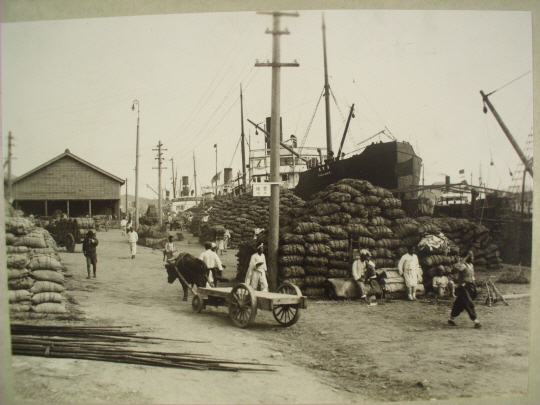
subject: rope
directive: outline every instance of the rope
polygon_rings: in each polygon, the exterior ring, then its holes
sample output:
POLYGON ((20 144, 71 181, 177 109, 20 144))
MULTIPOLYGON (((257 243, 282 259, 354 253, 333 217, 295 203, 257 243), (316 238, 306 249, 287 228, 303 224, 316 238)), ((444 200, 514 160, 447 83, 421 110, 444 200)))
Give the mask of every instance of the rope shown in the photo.
POLYGON ((230 167, 232 167, 232 164, 236 153, 238 149, 239 143, 240 145, 241 135, 240 137, 237 144, 235 151, 231 160, 231 162, 229 166, 230 167))
POLYGON ((314 119, 319 105, 321 100, 324 93, 324 88, 320 96, 310 122, 308 126, 305 134, 302 140, 301 145, 299 151, 300 156, 301 154, 305 143, 312 124, 314 119))
POLYGON ((515 79, 501 87, 495 90, 487 95, 485 96, 487 97, 493 94, 498 91, 514 82, 528 74, 532 72, 530 71, 529 71, 515 79))

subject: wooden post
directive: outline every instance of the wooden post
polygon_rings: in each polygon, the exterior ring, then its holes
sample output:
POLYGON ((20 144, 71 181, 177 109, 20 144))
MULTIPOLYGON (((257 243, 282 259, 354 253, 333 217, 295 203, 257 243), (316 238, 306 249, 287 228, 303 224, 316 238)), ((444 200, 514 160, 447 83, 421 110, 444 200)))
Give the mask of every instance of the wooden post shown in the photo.
POLYGON ((92 200, 89 200, 89 217, 92 217, 91 201, 92 200))
POLYGON ((67 205, 67 210, 66 214, 69 219, 70 214, 69 213, 69 200, 66 201, 67 205))
POLYGON ((47 200, 44 201, 45 207, 45 216, 48 216, 48 211, 47 200))
POLYGON ((268 263, 269 287, 270 291, 275 291, 277 287, 278 254, 279 240, 279 206, 280 190, 279 186, 280 178, 280 108, 280 70, 281 66, 298 66, 298 63, 292 63, 282 64, 280 58, 280 36, 284 34, 289 34, 288 30, 280 31, 280 16, 298 16, 298 13, 273 12, 259 12, 259 14, 268 14, 273 16, 273 30, 266 32, 273 35, 273 54, 272 63, 256 63, 256 66, 272 66, 272 72, 271 117, 270 140, 270 171, 271 193, 269 209, 268 255, 268 263))

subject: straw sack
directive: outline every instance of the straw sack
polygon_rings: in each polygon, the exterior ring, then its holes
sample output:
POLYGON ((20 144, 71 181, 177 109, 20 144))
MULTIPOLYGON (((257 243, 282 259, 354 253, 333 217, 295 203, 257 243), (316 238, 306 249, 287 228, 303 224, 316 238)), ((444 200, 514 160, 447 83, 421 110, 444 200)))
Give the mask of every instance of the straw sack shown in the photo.
POLYGON ((349 272, 348 270, 340 269, 333 269, 333 268, 328 270, 328 277, 331 278, 345 278, 349 277, 349 272))
POLYGON ((293 231, 294 233, 302 235, 309 234, 307 233, 319 232, 321 231, 321 227, 319 224, 315 223, 310 223, 302 222, 297 225, 297 226, 293 231))
POLYGON ((318 232, 314 232, 316 233, 311 233, 304 236, 305 241, 309 243, 326 243, 330 241, 331 239, 329 235, 324 233, 318 232))
POLYGON ((286 267, 280 267, 279 271, 280 275, 284 278, 298 277, 302 277, 305 276, 305 271, 303 267, 299 266, 288 266, 286 267))
POLYGON ((304 278, 296 277, 289 277, 291 278, 286 278, 281 282, 284 284, 292 284, 300 288, 302 288, 304 285, 304 278))
POLYGON ((30 274, 30 271, 27 269, 8 269, 8 280, 18 279, 26 277, 30 274))
POLYGON ((312 266, 317 267, 326 266, 329 262, 328 258, 323 256, 319 257, 311 256, 306 256, 302 259, 304 259, 304 264, 307 266, 312 266))
POLYGON ((344 240, 331 240, 328 242, 328 246, 332 249, 334 250, 345 251, 348 249, 348 240, 342 239, 344 240))
POLYGON ((281 245, 279 248, 279 252, 283 255, 287 256, 288 255, 305 255, 305 250, 304 246, 297 244, 287 244, 285 245, 281 245))
POLYGON ((36 294, 32 297, 32 303, 36 305, 41 303, 50 302, 63 303, 64 299, 64 298, 60 293, 50 292, 44 292, 36 294))
POLYGON ((19 217, 6 217, 5 220, 5 230, 7 233, 11 233, 15 235, 25 235, 33 231, 35 227, 34 223, 29 220, 25 218, 19 217))
POLYGON ((320 288, 307 286, 308 287, 304 287, 303 292, 304 295, 309 296, 315 297, 320 296, 324 296, 325 292, 325 290, 324 288, 320 288))
POLYGON ((358 243, 360 247, 372 247, 376 246, 376 242, 374 239, 364 236, 359 236, 358 239, 358 243))
POLYGON ((332 192, 325 198, 328 200, 335 203, 347 202, 351 200, 351 195, 347 193, 337 192, 332 192))
POLYGON ((299 255, 289 255, 285 256, 280 256, 278 259, 279 264, 283 266, 287 266, 300 265, 304 262, 304 257, 299 255))
POLYGON ((308 275, 327 275, 328 271, 328 267, 324 266, 306 266, 305 269, 305 274, 308 275))
POLYGON ((25 289, 22 289, 18 290, 9 290, 8 292, 9 298, 9 302, 11 303, 30 300, 33 294, 29 291, 25 289))
POLYGON ((30 289, 34 284, 35 280, 30 277, 22 277, 24 278, 20 278, 8 280, 8 288, 11 290, 15 290, 30 289))
POLYGON ((340 205, 339 205, 335 203, 323 203, 316 205, 313 209, 313 214, 317 216, 328 216, 335 213, 339 212, 341 209, 340 205))
POLYGON ((13 246, 25 246, 31 248, 46 248, 47 246, 44 236, 41 234, 29 234, 31 235, 26 235, 18 237, 16 241, 13 244, 13 246))
POLYGON ((16 303, 14 304, 10 304, 9 307, 10 312, 30 312, 31 308, 31 305, 29 304, 22 304, 16 303))
POLYGON ((26 246, 15 246, 10 245, 6 246, 6 253, 26 253, 30 252, 30 248, 26 246))
POLYGON ((63 285, 54 282, 48 281, 36 281, 32 288, 29 290, 34 293, 49 292, 57 292, 62 293, 65 289, 63 285))
POLYGON ((52 270, 36 270, 31 273, 31 277, 39 281, 49 281, 54 282, 60 284, 64 284, 65 280, 63 274, 52 270))
POLYGON ((14 234, 10 233, 6 233, 6 245, 11 245, 15 242, 17 238, 14 234))
POLYGON ((25 254, 7 254, 7 267, 10 268, 23 268, 27 267, 30 261, 27 255, 25 254))
POLYGON ((67 311, 64 305, 62 304, 50 302, 45 302, 47 303, 42 303, 32 307, 32 311, 39 313, 66 313, 67 311))
POLYGON ((61 263, 53 257, 49 255, 45 254, 33 255, 29 264, 29 268, 32 270, 48 270, 61 271, 62 267, 61 263))
POLYGON ((315 243, 313 244, 306 244, 306 254, 310 255, 311 256, 327 256, 327 255, 330 251, 330 247, 327 245, 320 243, 315 243))
POLYGON ((322 276, 306 276, 304 280, 305 285, 309 287, 319 287, 323 286, 326 281, 326 277, 322 276))
POLYGON ((281 240, 286 244, 304 244, 306 241, 304 235, 293 234, 291 233, 287 233, 282 235, 281 236, 281 240))

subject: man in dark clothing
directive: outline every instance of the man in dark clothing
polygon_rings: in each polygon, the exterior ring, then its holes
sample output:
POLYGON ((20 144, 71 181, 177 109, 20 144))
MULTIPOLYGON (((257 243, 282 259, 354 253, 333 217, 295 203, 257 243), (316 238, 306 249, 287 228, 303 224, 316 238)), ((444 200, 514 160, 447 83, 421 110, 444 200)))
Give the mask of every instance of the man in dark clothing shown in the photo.
POLYGON ((458 326, 454 319, 457 317, 464 311, 466 311, 473 322, 475 328, 480 328, 483 326, 479 323, 478 319, 473 301, 477 296, 477 290, 475 282, 473 263, 474 259, 473 253, 469 252, 467 256, 454 267, 458 272, 456 283, 456 295, 457 297, 453 305, 448 323, 453 326, 458 326))
POLYGON ((100 242, 95 237, 94 231, 89 230, 86 237, 83 241, 82 247, 84 256, 85 255, 87 263, 87 270, 88 274, 87 279, 91 279, 91 273, 90 266, 93 265, 93 277, 96 278, 97 262, 97 246, 100 242))

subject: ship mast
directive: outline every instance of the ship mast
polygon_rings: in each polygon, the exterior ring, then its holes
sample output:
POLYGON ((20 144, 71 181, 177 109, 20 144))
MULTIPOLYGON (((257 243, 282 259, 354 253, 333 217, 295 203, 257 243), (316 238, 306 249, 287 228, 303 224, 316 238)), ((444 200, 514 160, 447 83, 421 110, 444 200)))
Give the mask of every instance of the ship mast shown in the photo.
POLYGON ((330 113, 330 87, 328 81, 327 57, 326 50, 325 24, 324 19, 324 13, 322 19, 323 44, 324 58, 325 85, 324 87, 325 91, 326 122, 326 129, 327 151, 327 158, 330 159, 333 157, 332 142, 331 128, 330 113))

